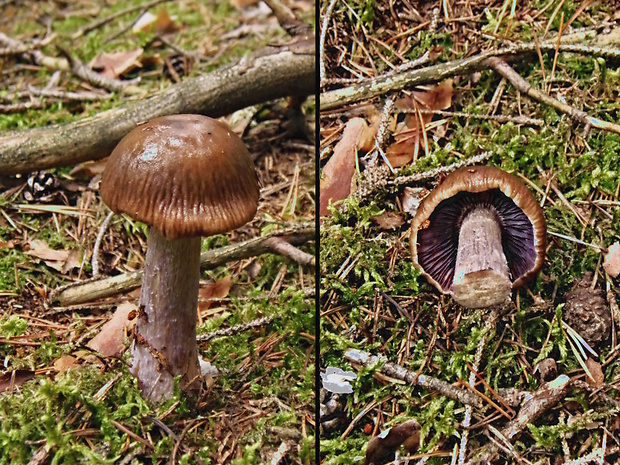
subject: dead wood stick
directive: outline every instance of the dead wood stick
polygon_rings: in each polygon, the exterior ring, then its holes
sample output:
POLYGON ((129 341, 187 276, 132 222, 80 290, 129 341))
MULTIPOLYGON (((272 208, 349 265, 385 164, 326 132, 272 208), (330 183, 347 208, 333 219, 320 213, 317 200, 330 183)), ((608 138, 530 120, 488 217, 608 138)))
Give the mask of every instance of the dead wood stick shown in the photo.
POLYGON ((269 239, 267 243, 268 247, 275 252, 287 257, 302 265, 309 266, 315 266, 315 256, 305 252, 295 247, 291 243, 280 237, 274 237, 269 239))
MULTIPOLYGON (((292 244, 302 244, 315 237, 315 227, 313 223, 301 223, 284 229, 274 231, 267 235, 251 239, 247 241, 208 251, 201 254, 201 269, 211 269, 229 262, 255 256, 272 251, 268 241, 275 237, 281 237, 292 244)), ((55 290, 50 296, 50 301, 63 306, 73 305, 107 297, 120 293, 132 290, 140 286, 142 279, 143 270, 139 270, 131 273, 126 273, 102 279, 93 279, 70 284, 55 290)))
POLYGON ((475 407, 481 407, 481 399, 465 389, 459 388, 436 378, 414 372, 394 363, 387 362, 385 357, 374 356, 366 352, 355 349, 349 349, 345 352, 344 356, 348 361, 366 366, 371 366, 383 363, 380 368, 380 372, 388 376, 405 381, 413 385, 420 386, 439 393, 467 405, 471 405, 475 407))
POLYGON ((264 0, 265 4, 271 9, 281 27, 291 36, 308 37, 312 35, 312 30, 309 25, 299 19, 289 7, 279 0, 264 0))
MULTIPOLYGON (((545 384, 528 399, 520 410, 517 417, 511 421, 500 431, 503 437, 512 444, 518 436, 528 425, 533 423, 542 415, 559 402, 568 392, 572 385, 571 379, 565 375, 560 375, 556 379, 545 384)), ((499 458, 499 448, 493 443, 488 443, 477 452, 467 463, 469 465, 484 463, 491 463, 499 458)))
POLYGON ((143 92, 135 85, 140 78, 129 81, 123 81, 119 79, 106 77, 94 71, 88 66, 83 63, 77 58, 71 55, 68 50, 61 47, 57 47, 59 51, 67 60, 70 66, 70 70, 74 75, 96 87, 119 93, 133 94, 134 95, 143 92))
MULTIPOLYGON (((388 93, 419 85, 439 82, 452 76, 469 74, 473 72, 488 69, 487 58, 502 56, 506 58, 515 57, 536 52, 536 46, 533 42, 495 50, 485 51, 473 56, 422 68, 394 74, 384 75, 377 78, 364 80, 348 87, 324 92, 320 95, 320 111, 326 111, 388 93)), ((612 58, 620 58, 620 49, 606 48, 592 46, 569 44, 560 44, 557 51, 612 58)), ((538 43, 540 49, 546 51, 556 51, 556 43, 538 43)))
POLYGON ((498 57, 492 57, 487 60, 488 65, 499 74, 508 80, 520 92, 527 95, 532 99, 552 107, 561 112, 568 115, 572 119, 588 126, 620 134, 620 125, 598 119, 588 115, 585 111, 577 109, 552 97, 545 93, 533 87, 523 78, 504 60, 498 57))
POLYGON ((251 105, 291 95, 314 93, 315 84, 315 63, 314 52, 301 52, 288 47, 283 47, 274 53, 265 55, 255 54, 208 74, 185 80, 147 98, 129 102, 114 109, 71 123, 8 133, 0 138, 0 175, 23 173, 53 167, 72 165, 84 161, 100 159, 108 155, 120 139, 140 123, 161 116, 180 113, 197 113, 218 117, 251 105))

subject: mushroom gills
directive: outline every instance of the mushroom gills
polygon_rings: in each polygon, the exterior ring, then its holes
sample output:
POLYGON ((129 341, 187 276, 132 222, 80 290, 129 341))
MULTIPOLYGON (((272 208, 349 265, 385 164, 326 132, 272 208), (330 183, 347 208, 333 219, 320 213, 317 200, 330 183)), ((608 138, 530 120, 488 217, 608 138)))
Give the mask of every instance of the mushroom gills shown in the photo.
POLYGON ((507 260, 502 247, 502 229, 496 213, 492 208, 482 206, 473 209, 463 219, 459 233, 458 246, 452 290, 453 298, 461 305, 471 308, 484 308, 504 303, 510 298, 512 284, 507 260))

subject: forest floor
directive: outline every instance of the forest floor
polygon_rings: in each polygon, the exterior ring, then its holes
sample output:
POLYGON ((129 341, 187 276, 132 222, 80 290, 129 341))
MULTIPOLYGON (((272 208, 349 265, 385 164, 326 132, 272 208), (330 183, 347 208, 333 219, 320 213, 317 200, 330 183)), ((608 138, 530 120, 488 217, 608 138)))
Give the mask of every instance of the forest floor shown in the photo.
POLYGON ((535 1, 529 2, 342 2, 325 0, 319 5, 325 45, 318 51, 322 69, 320 103, 321 236, 320 241, 320 373, 330 367, 354 372, 355 380, 334 379, 342 394, 321 390, 321 464, 382 463, 479 463, 484 458, 493 463, 553 464, 594 462, 617 463, 620 453, 620 346, 618 342, 618 281, 602 267, 603 254, 620 236, 620 134, 615 123, 620 119, 619 14, 606 2, 535 1), (511 173, 528 187, 544 210, 548 228, 546 258, 538 277, 512 293, 511 305, 495 310, 467 310, 429 284, 413 264, 409 244, 410 224, 419 203, 453 168, 476 163, 491 165, 511 173), (420 425, 397 437, 386 430, 415 419, 420 425), (367 354, 384 357, 383 363, 366 365, 352 359, 367 354), (419 386, 431 377, 441 389, 419 386), (590 352, 575 333, 580 333, 594 351, 590 352), (499 50, 500 62, 486 59, 499 50), (399 364, 408 374, 384 363, 399 364), (577 45, 570 54, 567 43, 577 45))
MULTIPOLYGON (((68 305, 51 299, 61 286, 92 279, 94 258, 101 277, 118 276, 143 268, 148 228, 125 215, 114 215, 108 227, 101 227, 109 211, 99 196, 98 185, 106 159, 0 178, 0 361, 0 463, 23 464, 63 463, 120 464, 155 463, 223 463, 256 464, 281 456, 287 463, 314 464, 315 360, 314 267, 268 250, 202 272, 198 309, 199 355, 220 370, 194 405, 189 405, 179 392, 160 406, 144 400, 128 367, 130 337, 127 323, 114 327, 106 338, 116 355, 105 356, 93 349, 92 339, 107 327, 117 308, 136 308, 140 289, 68 305), (236 326, 258 320, 258 325, 241 330, 236 326), (102 237, 98 253, 93 253, 98 234, 102 237), (233 328, 231 335, 212 332, 233 328)), ((270 45, 285 44, 289 39, 268 7, 259 2, 129 1, 25 2, 1 1, 0 25, 4 51, 0 58, 0 134, 77 121, 146 97, 186 79, 203 75, 270 45), (123 87, 130 81, 133 92, 113 90, 59 68, 67 53, 123 87), (30 51, 41 51, 50 61, 39 62, 30 51), (6 38, 21 42, 7 45, 6 38)), ((231 233, 203 239, 202 252, 245 242, 289 228, 305 229, 305 239, 298 242, 298 257, 314 256, 315 167, 314 124, 315 101, 312 96, 302 104, 307 134, 290 134, 285 128, 286 101, 266 102, 224 117, 245 141, 254 160, 262 187, 258 215, 249 223, 231 233)), ((313 2, 292 2, 293 13, 309 24, 315 23, 313 2)))

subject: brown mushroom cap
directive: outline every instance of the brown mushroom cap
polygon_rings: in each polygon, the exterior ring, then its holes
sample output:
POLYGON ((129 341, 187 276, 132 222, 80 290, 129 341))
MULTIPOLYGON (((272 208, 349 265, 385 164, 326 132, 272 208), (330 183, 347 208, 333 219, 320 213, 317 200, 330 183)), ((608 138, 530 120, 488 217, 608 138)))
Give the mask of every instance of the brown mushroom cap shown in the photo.
POLYGON ((412 222, 410 240, 411 253, 415 264, 429 281, 442 293, 450 293, 453 279, 460 225, 468 212, 480 205, 492 208, 496 212, 502 233, 502 246, 508 262, 513 289, 522 285, 540 270, 544 258, 546 242, 546 224, 543 211, 528 188, 514 176, 498 168, 487 166, 464 167, 453 172, 422 201, 412 222))
POLYGON ((257 210, 259 195, 258 179, 252 159, 242 140, 225 124, 206 116, 189 114, 166 116, 154 119, 134 129, 119 142, 108 160, 101 184, 101 195, 106 204, 116 213, 125 213, 138 220, 156 228, 169 240, 186 237, 214 235, 234 229, 246 223, 253 218, 257 210))

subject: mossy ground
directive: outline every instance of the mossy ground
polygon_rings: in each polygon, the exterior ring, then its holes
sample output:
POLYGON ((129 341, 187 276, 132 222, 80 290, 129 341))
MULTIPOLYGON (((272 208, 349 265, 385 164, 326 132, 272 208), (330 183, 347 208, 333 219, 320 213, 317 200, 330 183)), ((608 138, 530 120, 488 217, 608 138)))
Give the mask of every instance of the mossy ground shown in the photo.
MULTIPOLYGON (((328 465, 359 463, 372 433, 414 417, 422 424, 422 442, 418 453, 430 463, 448 463, 462 432, 463 404, 421 388, 396 383, 370 370, 351 367, 342 356, 348 347, 386 356, 391 361, 451 383, 467 380, 485 320, 485 312, 468 312, 440 294, 419 275, 411 261, 408 238, 411 216, 402 209, 403 186, 380 190, 362 204, 346 199, 347 213, 336 207, 333 215, 322 220, 320 248, 321 300, 321 346, 320 371, 331 365, 358 372, 353 394, 340 396, 344 407, 342 428, 321 434, 321 463, 328 465), (384 212, 394 212, 405 221, 394 230, 384 230, 372 219, 384 212), (411 326, 380 293, 388 294, 415 319, 411 326)), ((493 98, 503 79, 490 69, 455 79, 451 111, 469 112, 473 117, 435 117, 434 121, 445 118, 444 131, 428 130, 428 154, 421 150, 419 162, 401 168, 404 175, 454 163, 485 151, 493 152, 487 163, 521 176, 543 206, 549 230, 607 247, 619 238, 620 136, 610 132, 589 130, 545 105, 518 94, 508 82, 497 100, 493 98), (492 112, 499 114, 543 119, 542 127, 484 120, 474 117, 492 112)), ((404 3, 388 7, 386 2, 349 2, 346 6, 336 3, 324 52, 329 78, 371 77, 389 70, 386 61, 397 66, 432 49, 439 55, 434 62, 451 60, 511 42, 532 42, 534 30, 538 40, 552 36, 577 11, 577 2, 494 2, 446 3, 415 3, 420 19, 404 3)), ((581 380, 586 379, 559 323, 566 294, 586 271, 598 271, 599 286, 609 282, 614 296, 618 296, 617 280, 607 278, 598 264, 601 254, 595 249, 549 236, 548 254, 540 274, 524 288, 513 293, 513 304, 487 339, 479 373, 493 390, 512 388, 535 392, 542 383, 533 366, 546 356, 556 359, 559 372, 581 380)), ((577 389, 523 432, 515 444, 516 453, 531 463, 554 463, 555 458, 577 458, 600 446, 605 433, 608 447, 617 447, 620 363, 609 340, 598 349, 605 378, 600 397, 577 389), (580 421, 566 426, 568 416, 580 421), (563 439, 570 455, 564 456, 563 439)), ((592 116, 617 123, 620 107, 617 98, 620 87, 616 61, 571 54, 559 54, 551 85, 554 53, 542 53, 544 73, 536 53, 509 62, 533 87, 547 91, 592 116)), ((333 111, 322 118, 324 166, 336 141, 334 131, 341 130, 352 115, 367 115, 362 104, 353 110, 333 111)), ((484 419, 500 430, 507 420, 490 418, 496 412, 487 405, 474 413, 468 449, 474 451, 486 443, 484 419)), ((571 24, 571 28, 599 25, 613 12, 606 5, 588 6, 571 24)), ((411 186, 432 189, 440 179, 434 179, 411 186)), ((380 113, 384 98, 365 102, 380 113)), ((514 457, 501 454, 501 460, 514 461, 514 457)), ((320 4, 323 15, 329 2, 320 4)), ((326 89, 343 86, 329 83, 326 89)), ((606 45, 618 49, 620 43, 606 45)), ((489 388, 478 387, 489 395, 489 388)))
MULTIPOLYGON (((177 463, 225 463, 248 464, 268 462, 284 440, 290 443, 289 463, 314 464, 314 271, 279 255, 265 254, 202 273, 202 287, 229 275, 233 286, 226 297, 212 303, 198 334, 243 323, 262 316, 273 316, 272 324, 199 344, 199 355, 219 368, 220 375, 194 406, 178 393, 163 405, 155 406, 144 400, 128 367, 128 352, 116 360, 100 357, 84 347, 123 300, 137 301, 137 292, 71 308, 53 308, 48 301, 50 291, 66 283, 90 278, 92 249, 100 226, 108 211, 97 194, 97 172, 72 173, 73 166, 48 171, 60 182, 50 199, 28 201, 22 196, 31 173, 3 178, 0 199, 0 352, 5 390, 15 369, 14 388, 0 394, 0 464, 27 464, 37 451, 47 455, 47 463, 170 463, 173 453, 177 463), (33 240, 43 241, 51 250, 75 252, 75 266, 58 270, 55 262, 27 254, 33 240), (74 365, 68 370, 62 367, 63 356, 73 356, 74 365), (33 372, 35 378, 22 384, 21 376, 33 372)), ((134 34, 127 29, 140 15, 140 9, 114 20, 75 40, 70 36, 95 20, 144 1, 102 2, 4 2, 0 30, 11 37, 25 41, 46 36, 46 23, 57 37, 41 51, 56 58, 60 45, 86 64, 99 53, 144 49, 144 56, 162 59, 124 75, 123 79, 138 77, 143 96, 112 95, 99 102, 53 103, 41 109, 0 115, 0 130, 19 130, 80 119, 119 105, 131 98, 142 98, 173 83, 162 62, 179 54, 149 32, 134 34)), ((292 140, 279 129, 278 103, 261 108, 245 130, 265 193, 256 219, 235 232, 203 240, 203 251, 258 236, 280 224, 314 220, 314 145, 304 140, 292 140)), ((200 75, 270 44, 289 40, 270 14, 250 18, 252 7, 237 9, 228 2, 163 2, 148 10, 156 14, 164 8, 181 29, 164 37, 182 51, 200 56, 188 76, 200 75), (223 34, 246 24, 268 27, 235 38, 219 40, 223 34)), ((113 275, 142 267, 146 248, 147 226, 116 215, 105 235, 99 258, 102 274, 113 275)), ((0 96, 9 96, 29 86, 45 87, 54 73, 32 65, 26 57, 2 57, 4 85, 0 96)), ((62 90, 80 92, 90 87, 64 71, 55 85, 62 90)), ((314 100, 304 104, 309 127, 314 125, 314 100)), ((310 22, 314 20, 309 4, 294 10, 310 22)), ((306 253, 314 253, 313 242, 300 246, 306 253)))

